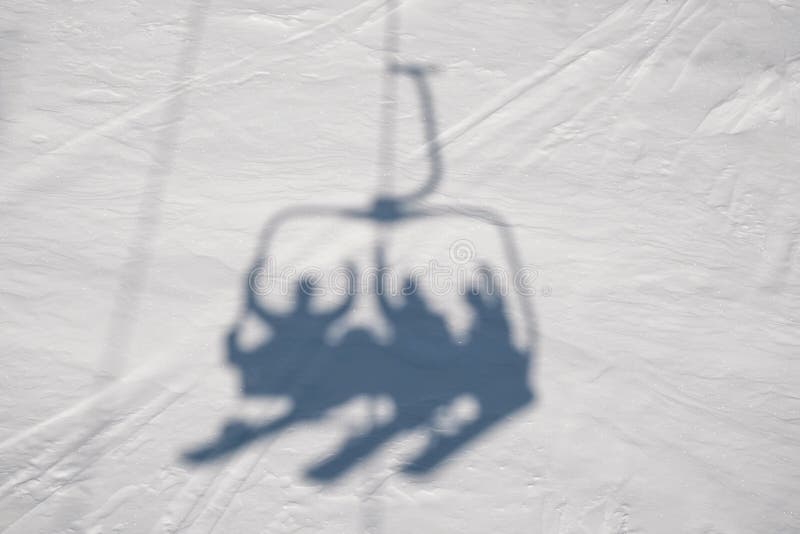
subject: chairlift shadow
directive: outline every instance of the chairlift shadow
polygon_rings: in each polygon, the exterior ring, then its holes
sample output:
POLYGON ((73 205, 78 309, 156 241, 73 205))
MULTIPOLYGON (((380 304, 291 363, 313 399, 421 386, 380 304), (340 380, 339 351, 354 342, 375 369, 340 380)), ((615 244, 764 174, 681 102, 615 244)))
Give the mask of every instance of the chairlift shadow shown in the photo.
MULTIPOLYGON (((263 305, 249 275, 266 261, 278 233, 287 223, 307 218, 359 220, 375 225, 381 232, 412 221, 429 221, 448 218, 478 220, 495 228, 506 256, 504 263, 514 273, 523 266, 508 224, 494 211, 479 207, 439 205, 421 202, 442 182, 443 170, 427 66, 388 61, 387 76, 408 76, 414 83, 422 109, 429 173, 427 180, 416 191, 403 195, 380 194, 367 206, 347 208, 324 205, 308 205, 286 209, 271 217, 262 230, 253 267, 245 281, 245 306, 226 338, 227 362, 240 373, 242 396, 290 399, 292 408, 284 415, 257 425, 233 418, 224 425, 217 438, 184 454, 184 459, 193 463, 210 462, 231 454, 265 437, 277 434, 293 426, 321 421, 333 410, 361 398, 391 400, 392 412, 386 420, 374 421, 368 431, 348 437, 336 450, 306 471, 306 477, 325 483, 337 479, 384 445, 404 433, 423 430, 431 437, 421 451, 402 465, 406 473, 428 473, 480 435, 535 401, 529 378, 536 347, 536 332, 532 309, 525 293, 517 292, 525 333, 525 348, 513 344, 505 297, 480 282, 468 288, 462 299, 474 318, 465 341, 458 341, 449 333, 443 317, 431 309, 423 291, 412 277, 404 280, 400 294, 402 305, 398 307, 380 275, 371 288, 349 287, 346 299, 330 312, 312 311, 315 289, 312 280, 301 278, 295 289, 293 310, 285 313, 276 313, 263 305), (391 341, 380 341, 363 328, 350 329, 339 341, 330 341, 330 327, 352 309, 356 290, 366 291, 377 299, 380 311, 392 332, 391 341), (245 349, 240 341, 240 330, 248 317, 269 326, 273 336, 255 348, 245 349), (470 417, 443 428, 439 417, 460 398, 472 399, 477 409, 470 417)), ((387 239, 380 238, 374 245, 374 261, 379 273, 386 270, 387 239)))

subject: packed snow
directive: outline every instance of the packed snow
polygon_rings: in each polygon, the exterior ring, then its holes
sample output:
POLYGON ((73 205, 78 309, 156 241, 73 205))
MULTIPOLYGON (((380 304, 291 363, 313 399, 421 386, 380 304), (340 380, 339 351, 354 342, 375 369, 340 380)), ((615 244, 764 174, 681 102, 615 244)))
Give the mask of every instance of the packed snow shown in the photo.
POLYGON ((790 0, 672 0, 478 1, 334 0, 326 2, 6 0, 0 10, 0 298, 3 337, 0 373, 0 533, 198 533, 787 533, 800 531, 800 117, 800 5, 790 0))

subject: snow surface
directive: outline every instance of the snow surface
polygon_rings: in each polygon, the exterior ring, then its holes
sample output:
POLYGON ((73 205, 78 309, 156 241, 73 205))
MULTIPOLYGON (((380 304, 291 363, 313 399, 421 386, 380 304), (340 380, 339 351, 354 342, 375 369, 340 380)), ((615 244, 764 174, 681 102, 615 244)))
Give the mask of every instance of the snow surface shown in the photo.
MULTIPOLYGON (((6 0, 0 12, 0 306, 3 326, 0 395, 0 527, 3 533, 313 532, 778 533, 800 531, 800 328, 800 157, 800 5, 790 0, 405 1, 333 0, 329 2, 6 0), (447 259, 455 242, 473 247, 469 265, 535 269, 535 295, 481 307, 454 292, 424 293, 426 305, 402 319, 387 319, 372 292, 363 290, 321 341, 311 331, 312 320, 294 321, 281 363, 301 361, 304 388, 246 371, 272 373, 271 364, 246 358, 270 337, 248 311, 289 314, 292 298, 248 298, 247 279, 259 254, 273 254, 286 264, 331 270, 352 261, 360 271, 376 265, 376 242, 399 271, 447 259), (433 191, 404 205, 448 212, 446 216, 393 221, 391 209, 368 211, 376 194, 410 195, 428 182, 433 191), (480 346, 492 365, 420 368, 412 354, 437 345, 448 356, 480 346), (249 436, 289 412, 295 402, 312 406, 282 428, 249 436), (431 443, 455 444, 434 463, 414 463, 431 443), (369 454, 347 449, 400 420, 393 434, 371 442, 369 454), (488 414, 498 418, 466 439, 469 422, 488 414), (406 408, 423 406, 426 421, 401 420, 406 408), (445 328, 454 343, 424 340, 445 328), (326 214, 334 208, 360 209, 362 216, 326 214), (318 469, 345 453, 338 472, 318 469), (311 203, 298 217, 278 215, 311 203)), ((327 294, 311 303, 315 314, 336 309, 327 294)))

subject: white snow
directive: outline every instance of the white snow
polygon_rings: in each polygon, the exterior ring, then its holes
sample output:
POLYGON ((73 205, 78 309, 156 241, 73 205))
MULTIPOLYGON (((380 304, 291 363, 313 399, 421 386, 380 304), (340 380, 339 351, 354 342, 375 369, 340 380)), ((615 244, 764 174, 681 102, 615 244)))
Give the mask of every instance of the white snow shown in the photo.
MULTIPOLYGON (((787 0, 622 0, 525 2, 334 0, 328 2, 8 0, 0 11, 0 318, 0 533, 314 532, 785 533, 800 531, 800 180, 800 5, 787 0), (266 236, 280 265, 331 270, 353 261, 360 271, 376 266, 376 243, 384 242, 387 262, 401 272, 452 258, 451 244, 468 240, 471 269, 482 262, 510 273, 523 265, 535 272, 533 297, 506 296, 509 345, 532 358, 525 378, 482 367, 479 375, 413 375, 414 363, 373 364, 300 352, 311 395, 328 410, 254 439, 210 461, 190 462, 191 452, 215 442, 232 420, 255 428, 291 412, 294 392, 267 398, 246 394, 227 336, 238 324, 245 352, 279 335, 245 317, 247 279, 266 236), (429 424, 405 427, 332 478, 310 475, 354 438, 391 424, 405 413, 392 386, 423 401, 438 391, 419 377, 445 377, 454 394, 430 413, 429 424), (383 224, 367 217, 329 216, 318 207, 278 225, 274 217, 300 206, 368 209, 378 192, 409 195, 425 184, 439 148, 442 166, 435 189, 414 206, 446 206, 450 215, 383 224), (429 469, 406 472, 432 435, 455 436, 488 409, 477 391, 494 379, 498 395, 526 383, 533 395, 429 469), (501 239, 507 231, 519 257, 501 239), (388 60, 407 71, 389 72, 388 60)), ((424 346, 431 321, 389 320, 367 290, 326 334, 324 346, 424 346)), ((425 301, 456 341, 468 347, 481 311, 453 291, 437 294, 423 285, 425 301)), ((260 303, 273 313, 290 313, 292 298, 267 295, 260 303)), ((333 311, 341 300, 327 294, 311 302, 314 313, 333 311)), ((506 337, 496 320, 487 335, 499 355, 506 337)), ((297 342, 318 343, 302 322, 293 326, 297 342)))

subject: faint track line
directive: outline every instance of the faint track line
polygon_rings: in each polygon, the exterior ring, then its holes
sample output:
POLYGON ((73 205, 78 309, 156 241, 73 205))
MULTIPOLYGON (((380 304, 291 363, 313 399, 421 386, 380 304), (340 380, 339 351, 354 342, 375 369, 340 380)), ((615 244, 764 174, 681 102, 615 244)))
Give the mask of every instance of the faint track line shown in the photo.
MULTIPOLYGON (((550 79, 563 70, 591 52, 595 47, 591 44, 598 35, 602 36, 607 26, 613 26, 619 23, 621 18, 624 23, 624 15, 635 16, 637 13, 629 13, 632 5, 643 4, 645 0, 630 0, 618 8, 592 29, 579 36, 544 67, 529 76, 523 78, 513 84, 476 111, 455 124, 443 130, 435 140, 441 150, 515 101, 537 86, 550 79), (583 41, 591 41, 584 45, 583 41)), ((423 155, 428 148, 427 143, 422 148, 415 151, 409 155, 408 159, 413 159, 423 155)), ((640 12, 647 6, 637 6, 640 12)))

